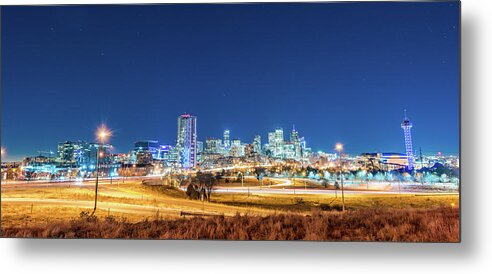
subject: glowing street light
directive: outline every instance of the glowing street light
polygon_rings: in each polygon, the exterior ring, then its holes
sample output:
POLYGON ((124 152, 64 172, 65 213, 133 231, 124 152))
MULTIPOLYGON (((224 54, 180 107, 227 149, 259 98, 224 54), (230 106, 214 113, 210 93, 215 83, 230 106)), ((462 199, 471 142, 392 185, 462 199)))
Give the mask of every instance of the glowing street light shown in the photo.
POLYGON ((341 143, 337 143, 335 146, 335 150, 340 153, 341 153, 342 150, 343 152, 343 144, 341 143))
POLYGON ((110 138, 112 134, 111 131, 105 126, 107 125, 102 124, 97 128, 96 133, 96 138, 99 140, 100 144, 98 147, 98 151, 96 155, 96 175, 95 196, 94 210, 93 210, 92 214, 94 214, 97 208, 98 187, 99 167, 99 158, 104 156, 104 154, 101 150, 101 149, 104 145, 105 141, 110 138))
POLYGON ((106 126, 104 123, 97 128, 96 135, 97 139, 103 144, 105 143, 106 139, 109 139, 107 138, 111 137, 112 133, 106 126))
POLYGON ((343 176, 342 171, 342 160, 343 144, 339 143, 338 142, 335 146, 335 150, 339 153, 340 171, 340 178, 342 193, 342 210, 344 213, 345 209, 344 194, 343 176))

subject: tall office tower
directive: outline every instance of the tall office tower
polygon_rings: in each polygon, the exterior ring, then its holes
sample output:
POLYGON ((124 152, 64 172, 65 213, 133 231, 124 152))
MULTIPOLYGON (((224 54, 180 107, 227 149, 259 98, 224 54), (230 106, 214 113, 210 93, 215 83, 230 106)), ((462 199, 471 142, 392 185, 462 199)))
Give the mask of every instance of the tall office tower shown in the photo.
POLYGON ((281 128, 277 128, 275 131, 275 142, 274 157, 284 158, 284 138, 283 129, 281 128))
POLYGON ((135 154, 142 153, 146 153, 151 155, 153 159, 157 159, 158 157, 159 143, 158 141, 146 140, 142 140, 144 141, 139 141, 134 144, 134 150, 133 150, 135 154))
POLYGON ((88 164, 86 165, 89 166, 95 167, 94 166, 97 162, 100 164, 107 164, 111 163, 111 159, 110 154, 111 144, 106 144, 90 143, 86 145, 85 152, 84 152, 86 156, 84 158, 83 162, 88 164), (99 153, 102 153, 103 157, 99 157, 99 159, 97 158, 99 153))
POLYGON ((99 151, 103 153, 103 157, 99 159, 99 163, 110 163, 111 159, 110 154, 111 144, 104 144, 104 145, 92 143, 88 143, 84 141, 67 141, 58 144, 58 159, 61 165, 67 167, 67 166, 86 167, 93 165, 95 165, 97 156, 99 151))
POLYGON ((414 166, 413 161, 413 152, 412 141, 411 132, 412 124, 409 119, 408 119, 406 114, 406 110, 404 110, 404 120, 401 125, 402 128, 404 132, 404 137, 406 153, 408 160, 408 170, 413 170, 414 166))
POLYGON ((268 143, 265 147, 265 152, 268 156, 275 157, 276 144, 275 139, 275 132, 268 132, 268 143))
POLYGON ((61 165, 64 166, 78 165, 81 163, 84 156, 84 149, 87 144, 82 141, 65 141, 67 142, 62 142, 58 144, 58 158, 61 165))
POLYGON ((261 154, 261 137, 260 135, 256 135, 254 138, 253 143, 253 152, 257 154, 261 154))
POLYGON ((257 155, 258 153, 254 151, 254 144, 245 144, 243 145, 244 151, 244 156, 251 158, 257 155))
POLYGON ((233 157, 240 157, 244 156, 244 147, 242 144, 240 139, 234 139, 233 141, 232 139, 230 154, 233 157))
POLYGON ((133 163, 140 164, 151 164, 152 160, 154 159, 158 159, 159 155, 159 145, 158 141, 146 140, 142 140, 144 141, 139 141, 134 144, 134 148, 131 154, 132 154, 131 158, 133 163))
POLYGON ((270 147, 274 147, 275 143, 275 132, 269 132, 268 135, 268 143, 270 147))
POLYGON ((197 153, 196 162, 198 163, 202 162, 202 156, 204 152, 204 145, 203 141, 197 141, 197 153))
POLYGON ((275 129, 275 142, 278 144, 282 144, 284 141, 283 129, 282 128, 279 128, 275 129))
POLYGON ((178 119, 178 126, 177 141, 176 148, 178 152, 178 161, 184 169, 194 168, 196 166, 197 146, 197 136, 196 125, 197 117, 186 113, 179 116, 178 119))
POLYGON ((227 152, 229 150, 231 146, 230 137, 230 132, 227 128, 225 131, 224 129, 223 139, 224 137, 224 148, 227 152))
POLYGON ((299 140, 299 135, 297 130, 296 132, 294 125, 290 135, 290 142, 295 143, 297 143, 299 140))
POLYGON ((217 138, 207 138, 205 146, 205 150, 207 153, 214 154, 220 154, 223 152, 222 149, 222 140, 217 138))
POLYGON ((292 145, 293 143, 294 149, 294 156, 293 158, 298 161, 301 160, 302 156, 302 153, 301 144, 298 131, 296 131, 294 125, 290 135, 290 141, 292 145))
POLYGON ((204 145, 203 141, 197 141, 197 153, 202 153, 204 150, 204 145))
POLYGON ((158 158, 159 160, 163 160, 166 165, 170 165, 172 163, 176 161, 176 160, 172 152, 174 151, 174 147, 171 145, 159 145, 158 152, 158 158))
POLYGON ((308 147, 306 147, 306 142, 304 137, 300 137, 299 139, 300 145, 302 150, 304 150, 308 147))

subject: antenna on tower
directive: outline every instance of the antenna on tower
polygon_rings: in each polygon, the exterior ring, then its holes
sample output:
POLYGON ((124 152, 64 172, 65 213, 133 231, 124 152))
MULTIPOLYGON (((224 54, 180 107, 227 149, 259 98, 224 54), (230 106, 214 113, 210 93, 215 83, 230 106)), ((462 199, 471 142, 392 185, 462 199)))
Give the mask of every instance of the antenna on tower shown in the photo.
POLYGON ((402 128, 404 132, 405 147, 407 158, 408 156, 408 170, 412 171, 414 167, 413 164, 413 156, 414 158, 413 151, 411 133, 412 123, 408 120, 406 112, 406 109, 404 109, 404 120, 401 125, 402 128))

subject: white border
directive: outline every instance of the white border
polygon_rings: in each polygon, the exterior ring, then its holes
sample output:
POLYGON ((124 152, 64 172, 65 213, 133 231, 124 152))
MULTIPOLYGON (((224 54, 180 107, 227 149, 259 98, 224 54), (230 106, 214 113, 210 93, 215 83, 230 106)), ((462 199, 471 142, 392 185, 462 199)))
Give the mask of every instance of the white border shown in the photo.
MULTIPOLYGON (((464 0, 462 4, 462 200, 462 212, 463 242, 458 244, 332 243, 280 242, 163 241, 81 240, 24 240, 0 239, 0 273, 7 273, 130 273, 249 273, 379 273, 484 273, 492 269, 492 224, 490 200, 492 182, 489 178, 491 147, 492 88, 490 79, 492 59, 492 22, 490 13, 492 1, 464 0)), ((2 5, 23 4, 134 3, 139 1, 41 1, 3 0, 2 5)), ((167 1, 174 3, 207 2, 203 1, 167 1)), ((147 1, 141 3, 158 3, 166 1, 147 1)), ((226 1, 231 2, 265 2, 261 1, 226 1)))

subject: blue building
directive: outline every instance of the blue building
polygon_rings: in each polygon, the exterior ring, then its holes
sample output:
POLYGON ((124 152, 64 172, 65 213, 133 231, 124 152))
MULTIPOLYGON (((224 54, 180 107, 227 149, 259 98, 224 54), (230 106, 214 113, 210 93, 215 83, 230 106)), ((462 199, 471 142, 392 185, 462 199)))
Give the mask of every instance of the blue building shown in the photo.
POLYGON ((178 161, 181 166, 186 169, 192 168, 196 167, 197 159, 197 134, 196 125, 197 117, 186 113, 179 116, 178 119, 178 125, 177 142, 176 147, 178 155, 178 161))

